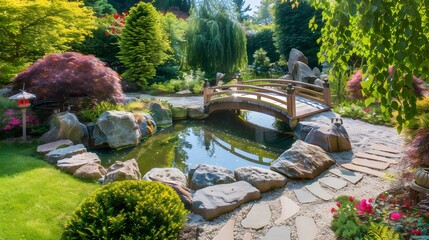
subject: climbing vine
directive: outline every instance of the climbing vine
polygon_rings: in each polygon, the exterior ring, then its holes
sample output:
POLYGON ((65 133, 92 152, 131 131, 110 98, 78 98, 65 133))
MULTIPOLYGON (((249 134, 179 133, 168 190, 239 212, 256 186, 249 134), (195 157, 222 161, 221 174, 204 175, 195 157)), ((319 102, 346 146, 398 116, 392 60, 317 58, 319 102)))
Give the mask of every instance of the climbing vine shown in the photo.
MULTIPOLYGON (((395 117, 399 125, 397 130, 400 131, 416 113, 416 97, 413 92, 413 75, 429 81, 429 0, 340 0, 336 1, 326 0, 313 0, 312 5, 323 10, 322 17, 325 24, 320 38, 321 50, 318 56, 320 62, 328 61, 332 66, 330 73, 330 80, 336 79, 349 68, 351 59, 360 59, 365 81, 362 82, 363 92, 371 96, 365 100, 366 106, 376 101, 380 102, 382 111, 387 119, 391 117, 396 110, 395 117), (393 67, 389 72, 389 66, 393 67)), ((317 27, 311 21, 310 26, 317 27)))

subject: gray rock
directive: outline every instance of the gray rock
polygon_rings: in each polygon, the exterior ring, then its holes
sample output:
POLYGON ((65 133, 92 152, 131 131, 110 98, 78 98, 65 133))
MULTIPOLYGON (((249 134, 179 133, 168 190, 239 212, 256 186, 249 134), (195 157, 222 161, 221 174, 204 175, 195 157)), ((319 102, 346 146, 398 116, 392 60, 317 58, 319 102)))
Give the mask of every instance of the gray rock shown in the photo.
POLYGON ((274 189, 284 187, 287 182, 287 177, 279 173, 270 170, 257 167, 241 167, 234 170, 235 179, 238 181, 245 181, 249 183, 263 193, 264 192, 270 191, 274 189))
POLYGON ((261 195, 259 191, 248 183, 244 181, 234 182, 235 183, 217 185, 204 188, 196 191, 193 197, 192 209, 195 213, 200 215, 206 220, 212 220, 219 216, 223 214, 231 211, 237 208, 242 205, 242 204, 253 200, 257 200, 261 198, 261 195))
POLYGON ((64 140, 60 140, 44 144, 37 147, 37 152, 43 154, 45 154, 51 151, 55 150, 59 148, 65 147, 73 145, 73 143, 71 140, 65 139, 64 140))
POLYGON ((297 139, 300 140, 304 141, 308 134, 308 133, 314 129, 318 129, 321 125, 319 123, 308 121, 300 121, 296 126, 294 130, 294 134, 297 139))
POLYGON ((187 119, 187 111, 188 111, 186 107, 184 106, 173 106, 172 111, 172 118, 175 120, 182 120, 187 119))
POLYGON ((200 106, 189 106, 187 111, 187 115, 189 119, 203 119, 204 117, 204 108, 201 104, 200 106))
POLYGON ((111 166, 107 169, 107 172, 104 179, 104 184, 106 184, 110 182, 128 180, 137 180, 141 179, 141 174, 137 163, 135 159, 131 159, 131 160, 124 161, 126 162, 117 161, 111 166))
POLYGON ((304 63, 297 61, 294 65, 293 69, 292 70, 293 80, 302 82, 309 83, 313 84, 314 82, 317 78, 313 73, 313 72, 309 66, 304 63))
POLYGON ((192 196, 190 190, 184 185, 180 182, 167 180, 160 178, 154 177, 150 177, 151 182, 152 181, 156 181, 167 185, 173 188, 173 189, 178 195, 182 202, 183 202, 186 209, 191 210, 192 206, 192 196))
POLYGON ((80 122, 76 116, 72 113, 67 112, 63 112, 57 114, 53 116, 50 122, 50 130, 42 135, 40 138, 41 142, 46 143, 54 142, 58 140, 67 139, 71 140, 72 142, 76 144, 80 143, 87 144, 88 140, 88 132, 86 126, 80 122))
POLYGON ((299 61, 307 65, 308 63, 308 58, 300 51, 298 49, 292 48, 289 55, 288 64, 288 70, 291 74, 292 73, 294 66, 297 61, 299 61))
POLYGON ((293 80, 293 77, 291 73, 287 73, 286 75, 280 77, 279 79, 289 80, 293 80))
POLYGON ((57 161, 57 165, 61 170, 71 174, 74 174, 75 171, 81 167, 86 164, 96 163, 101 164, 101 161, 97 154, 89 152, 85 152, 73 156, 69 158, 62 159, 57 161))
POLYGON ((291 178, 312 179, 317 176, 325 170, 329 168, 329 166, 335 163, 335 160, 330 157, 323 149, 317 146, 309 144, 301 140, 297 140, 292 146, 289 150, 285 151, 278 159, 272 162, 270 168, 274 171, 278 172, 287 176, 291 178))
POLYGON ((142 137, 150 135, 156 132, 157 131, 157 127, 155 122, 151 115, 147 113, 141 112, 142 113, 138 112, 137 113, 133 113, 133 115, 136 120, 140 130, 142 137))
POLYGON ((152 180, 153 178, 164 179, 162 180, 173 181, 178 182, 185 186, 187 185, 187 181, 186 177, 179 169, 175 168, 152 168, 151 170, 144 175, 142 179, 147 180, 152 180))
POLYGON ((231 183, 235 181, 233 172, 223 167, 216 166, 203 164, 199 164, 191 169, 188 174, 189 187, 194 190, 202 189, 208 186, 219 184, 231 183))
POLYGON ((57 149, 50 152, 45 155, 44 159, 48 162, 52 164, 57 164, 57 161, 65 158, 69 158, 75 155, 87 152, 87 150, 82 144, 78 144, 78 145, 69 146, 64 148, 57 149))
POLYGON ((347 132, 340 122, 335 122, 327 126, 327 125, 316 128, 314 128, 309 132, 305 138, 305 142, 319 146, 323 149, 328 152, 336 152, 347 151, 351 150, 351 143, 347 132))
POLYGON ((313 73, 316 77, 320 77, 321 73, 320 69, 316 67, 314 67, 312 71, 313 71, 313 73))
POLYGON ((137 145, 139 142, 141 137, 141 133, 137 122, 132 114, 128 112, 122 111, 107 111, 102 114, 97 120, 93 131, 94 145, 101 145, 106 143, 112 148, 120 148, 132 145, 137 145))
POLYGON ((149 105, 149 109, 155 122, 157 125, 158 126, 167 126, 172 125, 172 113, 170 109, 169 108, 165 108, 162 106, 157 102, 150 102, 149 105))
POLYGON ((74 176, 75 176, 81 179, 92 180, 97 180, 101 178, 107 173, 104 167, 97 163, 92 163, 88 164, 85 164, 75 171, 74 176))

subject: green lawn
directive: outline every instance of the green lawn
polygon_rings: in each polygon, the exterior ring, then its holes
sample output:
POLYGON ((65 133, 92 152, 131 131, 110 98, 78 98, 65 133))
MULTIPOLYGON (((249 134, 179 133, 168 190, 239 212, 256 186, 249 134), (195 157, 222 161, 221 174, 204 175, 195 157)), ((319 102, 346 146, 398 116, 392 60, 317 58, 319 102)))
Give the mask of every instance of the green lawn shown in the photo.
POLYGON ((37 144, 25 144, 0 142, 0 240, 8 239, 60 239, 63 231, 63 227, 68 218, 74 210, 84 198, 99 186, 99 183, 81 181, 68 174, 63 173, 43 160, 42 156, 37 154, 36 149, 37 144))

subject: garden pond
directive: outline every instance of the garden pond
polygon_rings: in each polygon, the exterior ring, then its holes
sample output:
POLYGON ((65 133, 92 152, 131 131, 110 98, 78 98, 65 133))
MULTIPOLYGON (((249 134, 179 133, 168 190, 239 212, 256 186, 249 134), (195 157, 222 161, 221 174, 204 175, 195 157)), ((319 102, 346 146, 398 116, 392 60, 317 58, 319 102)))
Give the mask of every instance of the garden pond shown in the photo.
POLYGON ((221 166, 231 170, 244 166, 255 166, 265 168, 269 168, 271 162, 276 159, 293 144, 294 140, 292 133, 276 130, 283 128, 282 123, 267 115, 254 112, 244 112, 239 116, 231 112, 226 111, 213 114, 208 118, 203 120, 188 120, 175 122, 172 126, 159 130, 153 135, 143 140, 135 147, 118 150, 108 149, 100 149, 94 150, 102 160, 102 164, 107 167, 117 161, 123 161, 135 158, 139 165, 140 171, 144 174, 153 168, 174 167, 179 169, 186 174, 190 168, 198 164, 207 164, 221 166))

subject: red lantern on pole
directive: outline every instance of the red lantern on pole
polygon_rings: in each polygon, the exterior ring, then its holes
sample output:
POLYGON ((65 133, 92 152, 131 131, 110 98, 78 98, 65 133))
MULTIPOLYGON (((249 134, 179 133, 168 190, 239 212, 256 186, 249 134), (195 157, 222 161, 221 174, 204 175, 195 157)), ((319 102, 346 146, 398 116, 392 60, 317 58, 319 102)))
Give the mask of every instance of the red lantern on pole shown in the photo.
POLYGON ((11 100, 15 100, 17 101, 17 105, 20 109, 21 107, 22 117, 22 122, 23 140, 25 143, 26 139, 26 108, 30 106, 30 99, 35 99, 36 97, 35 95, 30 93, 26 92, 22 89, 21 92, 10 97, 8 98, 11 100))

